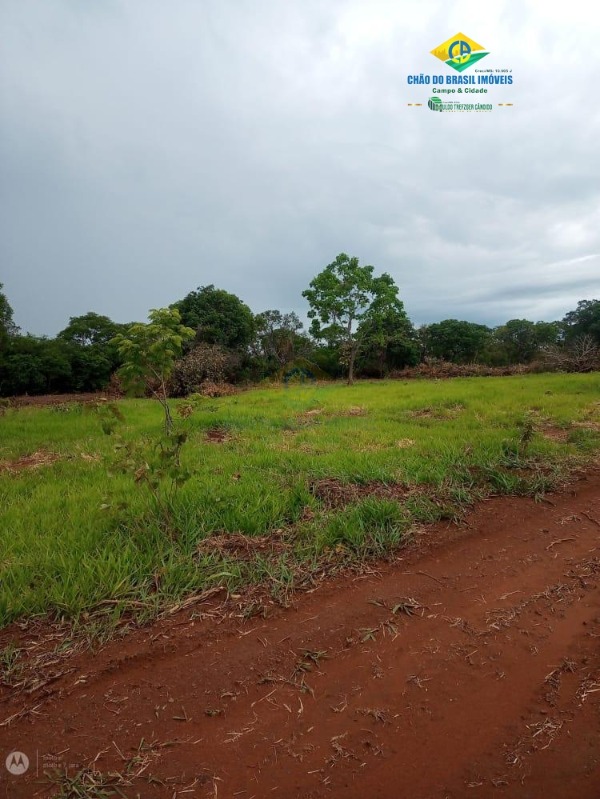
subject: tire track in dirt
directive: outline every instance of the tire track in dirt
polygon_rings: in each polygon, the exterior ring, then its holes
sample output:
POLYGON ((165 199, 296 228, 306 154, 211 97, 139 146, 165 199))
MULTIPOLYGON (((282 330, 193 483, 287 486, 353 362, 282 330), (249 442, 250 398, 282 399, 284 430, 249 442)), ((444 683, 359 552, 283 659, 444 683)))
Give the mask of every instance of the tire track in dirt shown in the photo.
MULTIPOLYGON (((95 656, 80 655, 70 665, 77 670, 56 682, 35 713, 0 728, 2 748, 58 755, 56 762, 81 767, 93 761, 96 769, 127 775, 120 789, 126 797, 299 797, 448 799, 493 797, 599 799, 600 788, 600 474, 577 481, 571 491, 538 504, 528 499, 494 499, 481 504, 462 527, 435 526, 413 548, 375 574, 331 581, 312 594, 298 597, 294 608, 265 619, 174 618, 110 644, 95 656)), ((52 795, 35 780, 33 769, 21 778, 2 774, 0 795, 15 798, 52 795)), ((23 705, 21 696, 3 703, 2 719, 23 705)))

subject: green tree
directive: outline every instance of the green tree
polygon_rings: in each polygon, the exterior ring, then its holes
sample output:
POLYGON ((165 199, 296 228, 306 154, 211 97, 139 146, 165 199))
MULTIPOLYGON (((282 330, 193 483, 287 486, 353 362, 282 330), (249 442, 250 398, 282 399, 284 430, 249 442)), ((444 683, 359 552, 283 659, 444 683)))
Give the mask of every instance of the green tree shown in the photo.
POLYGON ((97 391, 106 388, 112 374, 116 369, 120 362, 116 348, 98 345, 83 346, 66 342, 64 346, 68 349, 71 365, 71 391, 97 391))
POLYGON ((492 330, 486 326, 474 323, 452 319, 449 319, 420 328, 420 336, 423 342, 425 356, 437 358, 455 363, 467 363, 476 361, 483 353, 490 340, 492 330))
POLYGON ((196 341, 211 344, 219 344, 231 349, 243 349, 249 346, 253 340, 255 331, 254 317, 250 308, 235 295, 209 285, 191 292, 182 300, 171 306, 177 309, 181 315, 182 323, 195 331, 196 341))
POLYGON ((130 326, 113 322, 109 317, 92 312, 80 316, 71 317, 66 328, 57 335, 57 339, 66 343, 70 348, 72 359, 73 391, 86 391, 102 389, 107 385, 113 372, 122 364, 117 347, 112 341, 119 333, 125 333, 130 326))
POLYGON ((596 344, 600 344, 600 301, 595 299, 593 300, 583 300, 579 301, 576 309, 567 313, 563 320, 566 342, 570 342, 581 336, 587 335, 592 337, 596 344))
POLYGON ((12 336, 0 367, 0 393, 5 396, 10 395, 57 393, 72 391, 72 370, 71 353, 64 341, 28 336, 12 336))
POLYGON ((419 353, 414 328, 405 311, 403 303, 398 297, 398 289, 389 275, 385 274, 375 280, 377 286, 375 299, 363 318, 358 329, 358 337, 361 349, 360 368, 369 372, 374 370, 381 376, 391 369, 396 369, 415 364, 419 362, 419 353))
POLYGON ((556 321, 550 322, 539 321, 535 323, 535 332, 538 348, 544 346, 556 344, 561 339, 561 323, 556 321))
POLYGON ((312 320, 310 331, 315 338, 325 340, 330 347, 334 346, 338 349, 341 359, 348 365, 348 384, 353 383, 356 358, 361 346, 360 325, 371 309, 379 303, 381 307, 392 302, 396 295, 397 290, 391 277, 385 273, 380 277, 373 277, 374 267, 369 265, 360 266, 358 258, 342 253, 311 281, 309 289, 303 291, 303 296, 309 301, 310 308, 308 315, 312 320))
POLYGON ((4 347, 8 345, 8 339, 17 334, 18 329, 13 320, 13 310, 5 294, 2 290, 4 285, 0 282, 0 347, 4 347))
POLYGON ((541 347, 557 343, 559 336, 559 327, 558 323, 539 322, 535 323, 525 319, 513 319, 494 330, 494 342, 497 346, 499 358, 505 362, 511 364, 529 363, 539 354, 541 347))
POLYGON ((534 323, 525 319, 514 319, 509 321, 504 325, 495 329, 494 338, 498 345, 500 352, 508 364, 523 363, 531 361, 537 351, 537 346, 534 323))
POLYGON ((308 337, 302 333, 303 325, 296 313, 292 312, 283 314, 277 310, 268 310, 256 315, 256 352, 275 370, 279 369, 297 358, 308 356, 313 348, 308 337))
POLYGON ((112 341, 116 346, 123 362, 119 373, 126 387, 132 391, 148 391, 161 403, 165 416, 165 432, 170 436, 173 424, 168 401, 168 382, 173 370, 177 358, 181 356, 184 342, 194 337, 194 330, 183 325, 179 311, 175 307, 150 310, 148 324, 138 323, 131 325, 126 334, 118 334, 112 341))
POLYGON ((115 323, 109 317, 92 312, 80 316, 71 317, 66 328, 59 333, 57 337, 66 341, 84 346, 99 345, 108 345, 113 338, 119 333, 125 332, 128 326, 115 323))

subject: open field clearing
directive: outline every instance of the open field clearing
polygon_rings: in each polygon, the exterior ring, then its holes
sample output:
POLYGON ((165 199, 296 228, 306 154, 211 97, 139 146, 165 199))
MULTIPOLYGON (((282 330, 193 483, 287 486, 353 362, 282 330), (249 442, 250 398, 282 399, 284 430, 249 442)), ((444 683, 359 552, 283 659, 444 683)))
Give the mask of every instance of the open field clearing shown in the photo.
MULTIPOLYGON (((82 612, 99 611, 104 624, 116 624, 124 612, 148 618, 194 594, 221 586, 233 593, 252 585, 263 585, 277 602, 286 602, 295 587, 309 588, 318 576, 387 552, 408 541, 421 524, 459 517, 470 503, 488 494, 541 494, 564 479, 568 471, 593 459, 600 443, 599 378, 593 375, 538 375, 492 379, 366 383, 354 386, 326 385, 255 390, 203 403, 184 424, 190 432, 181 457, 192 476, 173 500, 171 528, 167 535, 149 505, 147 493, 129 474, 112 473, 108 467, 115 439, 102 433, 99 416, 79 404, 8 410, 0 421, 0 623, 49 612, 53 618, 80 619, 82 612)), ((157 440, 161 430, 160 406, 152 401, 121 401, 123 439, 132 441, 157 440)))

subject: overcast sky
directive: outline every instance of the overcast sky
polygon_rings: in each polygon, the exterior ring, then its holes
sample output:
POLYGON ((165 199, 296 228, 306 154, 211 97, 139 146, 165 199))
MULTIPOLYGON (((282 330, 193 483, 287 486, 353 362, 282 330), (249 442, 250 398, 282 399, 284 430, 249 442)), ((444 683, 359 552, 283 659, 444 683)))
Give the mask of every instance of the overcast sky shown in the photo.
POLYGON ((119 321, 144 320, 149 308, 168 305, 196 287, 212 283, 239 295, 256 312, 270 308, 306 312, 302 293, 313 276, 343 251, 393 275, 410 318, 417 324, 455 317, 494 325, 515 318, 560 319, 580 299, 600 298, 600 133, 598 12, 589 0, 457 0, 327 0, 1 0, 0 97, 1 280, 22 330, 53 336, 71 317, 93 310, 119 321), (514 102, 491 113, 438 114, 406 103, 428 101, 430 88, 407 86, 408 73, 451 74, 429 51, 460 30, 491 51, 476 67, 513 69, 514 85, 490 90, 490 102, 514 102))

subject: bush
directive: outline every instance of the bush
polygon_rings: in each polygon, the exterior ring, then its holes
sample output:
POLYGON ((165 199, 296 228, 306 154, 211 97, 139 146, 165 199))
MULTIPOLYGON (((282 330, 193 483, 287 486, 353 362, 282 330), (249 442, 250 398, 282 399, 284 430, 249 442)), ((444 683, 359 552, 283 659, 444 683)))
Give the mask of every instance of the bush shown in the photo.
MULTIPOLYGON (((239 366, 239 358, 236 354, 217 344, 209 344, 201 343, 176 363, 171 379, 171 395, 177 397, 186 396, 192 393, 206 394, 202 385, 209 384, 218 386, 230 382, 235 377, 236 371, 239 366)), ((209 396, 217 396, 215 393, 209 396)))

